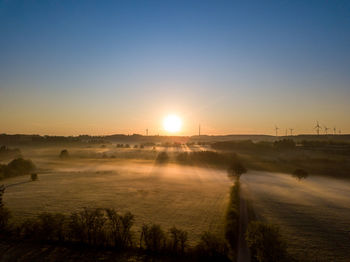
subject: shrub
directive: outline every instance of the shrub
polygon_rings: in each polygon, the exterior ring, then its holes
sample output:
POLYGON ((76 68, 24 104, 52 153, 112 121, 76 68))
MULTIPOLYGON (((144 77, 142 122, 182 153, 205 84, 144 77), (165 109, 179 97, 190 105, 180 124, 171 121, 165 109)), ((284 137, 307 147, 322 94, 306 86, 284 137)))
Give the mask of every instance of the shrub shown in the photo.
POLYGON ((13 160, 7 165, 2 165, 2 167, 1 168, 4 175, 4 177, 8 177, 20 175, 24 175, 29 173, 35 170, 36 167, 35 166, 32 162, 33 161, 22 159, 24 158, 18 158, 13 160))
POLYGON ((38 216, 38 221, 37 219, 38 227, 37 225, 38 232, 40 239, 45 240, 61 241, 65 240, 66 231, 65 226, 67 219, 63 214, 58 213, 54 214, 47 213, 43 213, 38 216))
POLYGON ((296 146, 295 142, 291 139, 282 139, 284 140, 275 141, 274 143, 274 147, 277 149, 283 150, 294 149, 296 146))
POLYGON ((39 178, 38 177, 37 173, 32 173, 30 177, 31 179, 31 181, 35 181, 39 178))
POLYGON ((168 161, 169 159, 169 157, 167 153, 165 152, 160 152, 157 157, 156 160, 158 163, 164 163, 168 161))
POLYGON ((43 235, 40 234, 39 225, 38 221, 34 219, 27 219, 20 225, 17 231, 19 232, 19 235, 25 238, 32 239, 41 239, 39 238, 43 235))
POLYGON ((308 172, 302 169, 296 169, 293 173, 292 175, 298 179, 300 179, 298 180, 304 179, 308 176, 308 172))
POLYGON ((68 159, 69 157, 69 153, 67 149, 65 149, 61 151, 59 157, 61 159, 68 159))
POLYGON ((246 233, 246 237, 247 243, 251 251, 252 255, 257 261, 262 262, 278 262, 286 260, 286 244, 282 238, 279 232, 279 228, 273 225, 271 225, 260 222, 253 221, 249 225, 246 233))

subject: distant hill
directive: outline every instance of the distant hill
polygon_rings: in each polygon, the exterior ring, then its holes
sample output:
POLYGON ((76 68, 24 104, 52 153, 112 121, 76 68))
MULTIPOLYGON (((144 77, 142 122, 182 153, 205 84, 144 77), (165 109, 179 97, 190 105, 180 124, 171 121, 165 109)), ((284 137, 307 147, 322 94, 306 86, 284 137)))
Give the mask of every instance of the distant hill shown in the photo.
POLYGON ((94 144, 113 143, 145 143, 149 142, 154 143, 170 143, 205 142, 232 141, 251 140, 255 142, 264 141, 272 141, 284 139, 292 139, 296 142, 300 142, 304 140, 309 141, 325 141, 346 142, 350 143, 350 134, 336 135, 311 135, 305 134, 293 136, 279 136, 277 137, 269 135, 250 135, 246 134, 238 135, 212 135, 190 136, 145 136, 138 134, 128 135, 122 134, 118 134, 103 136, 91 136, 87 135, 73 136, 50 136, 30 135, 18 134, 14 135, 4 134, 0 134, 0 145, 34 145, 49 144, 53 145, 88 143, 94 144))

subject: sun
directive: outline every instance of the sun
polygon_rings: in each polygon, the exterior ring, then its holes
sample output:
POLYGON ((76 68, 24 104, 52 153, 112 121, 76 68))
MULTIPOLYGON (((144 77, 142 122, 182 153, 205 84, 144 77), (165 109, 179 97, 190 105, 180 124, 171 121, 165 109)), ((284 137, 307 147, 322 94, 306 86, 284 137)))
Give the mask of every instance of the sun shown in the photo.
POLYGON ((181 130, 182 122, 180 118, 178 116, 174 115, 169 115, 164 118, 163 123, 164 130, 171 133, 175 133, 180 131, 181 130))

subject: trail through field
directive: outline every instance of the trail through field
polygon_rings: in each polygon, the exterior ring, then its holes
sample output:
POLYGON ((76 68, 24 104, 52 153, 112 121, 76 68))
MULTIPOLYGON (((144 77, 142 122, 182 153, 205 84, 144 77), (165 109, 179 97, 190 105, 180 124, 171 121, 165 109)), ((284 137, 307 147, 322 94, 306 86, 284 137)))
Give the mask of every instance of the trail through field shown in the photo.
POLYGON ((349 261, 350 253, 350 180, 339 180, 325 177, 313 176, 309 177, 305 180, 299 181, 290 175, 285 174, 262 172, 250 172, 242 176, 241 180, 245 183, 255 211, 258 218, 273 224, 280 226, 281 232, 288 242, 288 250, 297 260, 305 261, 309 260, 316 261, 349 261))

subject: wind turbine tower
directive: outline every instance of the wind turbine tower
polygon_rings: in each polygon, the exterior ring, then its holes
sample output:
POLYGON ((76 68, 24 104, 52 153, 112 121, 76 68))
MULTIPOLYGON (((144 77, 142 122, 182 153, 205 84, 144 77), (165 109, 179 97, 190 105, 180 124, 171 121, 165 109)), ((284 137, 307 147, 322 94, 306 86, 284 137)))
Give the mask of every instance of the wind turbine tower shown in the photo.
POLYGON ((317 133, 318 136, 321 128, 321 126, 319 124, 318 120, 317 123, 317 125, 313 128, 316 129, 317 133))
POLYGON ((199 123, 198 131, 198 135, 200 138, 201 132, 201 127, 199 123))
POLYGON ((146 136, 148 136, 148 129, 146 129, 146 136))
POLYGON ((328 132, 328 130, 331 129, 325 126, 324 127, 325 133, 327 136, 328 132))
POLYGON ((276 138, 278 136, 278 132, 279 128, 276 126, 275 125, 275 130, 276 138))
POLYGON ((335 136, 336 134, 336 127, 333 128, 334 134, 335 136))

